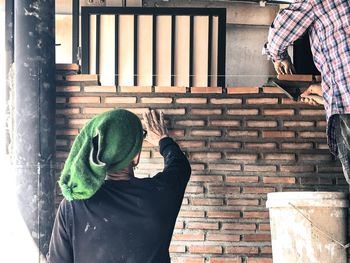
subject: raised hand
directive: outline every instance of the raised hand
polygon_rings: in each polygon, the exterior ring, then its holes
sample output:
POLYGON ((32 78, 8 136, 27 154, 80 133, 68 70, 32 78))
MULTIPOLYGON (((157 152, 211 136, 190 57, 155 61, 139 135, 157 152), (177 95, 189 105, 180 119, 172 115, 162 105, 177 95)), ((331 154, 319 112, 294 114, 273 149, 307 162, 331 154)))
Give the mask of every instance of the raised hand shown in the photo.
POLYGON ((276 61, 273 63, 275 71, 279 74, 283 75, 286 74, 293 74, 295 71, 294 67, 290 59, 285 59, 287 60, 276 61))
POLYGON ((168 137, 168 133, 164 120, 164 115, 162 111, 159 114, 159 119, 155 110, 147 110, 149 111, 143 113, 143 121, 145 125, 147 131, 147 135, 145 139, 147 141, 151 144, 155 146, 159 145, 159 140, 163 138, 168 137))

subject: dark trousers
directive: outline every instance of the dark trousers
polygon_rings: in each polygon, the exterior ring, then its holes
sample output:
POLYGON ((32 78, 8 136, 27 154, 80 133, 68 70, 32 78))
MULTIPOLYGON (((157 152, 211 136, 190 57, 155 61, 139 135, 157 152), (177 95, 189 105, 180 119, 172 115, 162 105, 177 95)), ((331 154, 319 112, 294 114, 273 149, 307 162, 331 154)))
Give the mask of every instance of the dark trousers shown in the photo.
POLYGON ((338 150, 338 157, 341 162, 343 170, 344 176, 349 185, 350 183, 350 114, 340 114, 333 117, 337 118, 335 119, 336 125, 335 131, 338 150))

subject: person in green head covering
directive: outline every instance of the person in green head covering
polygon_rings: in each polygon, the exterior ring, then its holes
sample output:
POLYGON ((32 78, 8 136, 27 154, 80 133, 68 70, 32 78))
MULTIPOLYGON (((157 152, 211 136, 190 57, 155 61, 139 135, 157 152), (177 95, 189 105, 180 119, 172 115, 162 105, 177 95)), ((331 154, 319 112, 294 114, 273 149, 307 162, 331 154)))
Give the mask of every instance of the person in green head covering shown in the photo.
POLYGON ((141 121, 136 115, 129 111, 122 109, 111 110, 97 116, 87 123, 75 140, 66 162, 59 181, 59 185, 66 200, 80 200, 90 198, 101 186, 104 182, 107 172, 113 172, 123 170, 129 171, 134 158, 138 159, 141 150, 143 138, 143 131, 141 121))
POLYGON ((66 161, 59 180, 59 185, 65 198, 61 202, 56 216, 47 257, 49 263, 91 262, 116 263, 170 263, 169 251, 168 251, 176 219, 181 206, 186 186, 190 178, 191 168, 187 158, 173 139, 169 137, 162 112, 158 113, 154 110, 143 113, 144 130, 139 118, 131 112, 123 109, 117 109, 96 116, 87 123, 76 138, 66 161), (139 163, 143 140, 154 146, 159 146, 159 150, 164 158, 164 170, 149 178, 136 178, 133 170, 139 163))

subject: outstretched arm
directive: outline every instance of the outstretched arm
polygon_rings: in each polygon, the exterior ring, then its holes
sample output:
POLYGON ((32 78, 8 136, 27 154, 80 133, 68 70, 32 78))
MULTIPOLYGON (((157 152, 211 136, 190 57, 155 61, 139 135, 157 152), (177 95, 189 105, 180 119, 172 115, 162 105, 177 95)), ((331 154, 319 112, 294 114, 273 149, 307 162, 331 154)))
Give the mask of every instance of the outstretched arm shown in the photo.
POLYGON ((179 183, 184 189, 189 179, 191 172, 191 168, 187 158, 180 148, 176 142, 168 136, 168 132, 165 125, 164 116, 163 112, 160 112, 158 120, 157 113, 153 110, 143 113, 143 120, 147 130, 147 135, 146 140, 150 143, 155 146, 159 144, 160 148, 160 152, 164 158, 164 169, 161 174, 165 179, 174 183, 179 183))

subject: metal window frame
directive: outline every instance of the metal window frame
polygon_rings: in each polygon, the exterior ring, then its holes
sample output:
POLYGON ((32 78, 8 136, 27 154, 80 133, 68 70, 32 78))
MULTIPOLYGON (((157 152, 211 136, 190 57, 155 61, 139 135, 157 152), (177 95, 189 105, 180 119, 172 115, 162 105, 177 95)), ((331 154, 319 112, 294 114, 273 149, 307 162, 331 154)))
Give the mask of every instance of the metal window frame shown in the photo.
MULTIPOLYGON (((172 8, 162 7, 158 8, 148 7, 82 7, 81 10, 82 24, 81 28, 82 32, 81 36, 82 56, 82 73, 89 74, 89 51, 90 47, 89 43, 90 35, 90 15, 116 15, 116 17, 120 15, 135 15, 135 18, 141 15, 153 15, 153 39, 155 39, 156 31, 156 25, 155 24, 157 16, 167 15, 170 16, 189 16, 193 23, 193 16, 208 16, 211 20, 211 17, 216 16, 218 17, 218 67, 217 71, 218 81, 217 79, 218 86, 225 87, 225 67, 226 45, 226 8, 172 8)), ((193 30, 192 28, 190 38, 190 87, 192 83, 193 63, 192 55, 193 57, 193 30)), ((153 85, 155 85, 155 53, 153 53, 153 85)), ((157 43, 153 42, 153 50, 155 51, 157 43)), ((172 40, 172 48, 175 44, 174 38, 172 40)), ((118 74, 117 67, 115 74, 118 74)), ((211 54, 211 49, 207 51, 211 54)), ((174 32, 174 27, 171 32, 174 32)), ((73 44, 74 47, 77 43, 73 44)), ((191 25, 193 27, 192 22, 191 25)))

